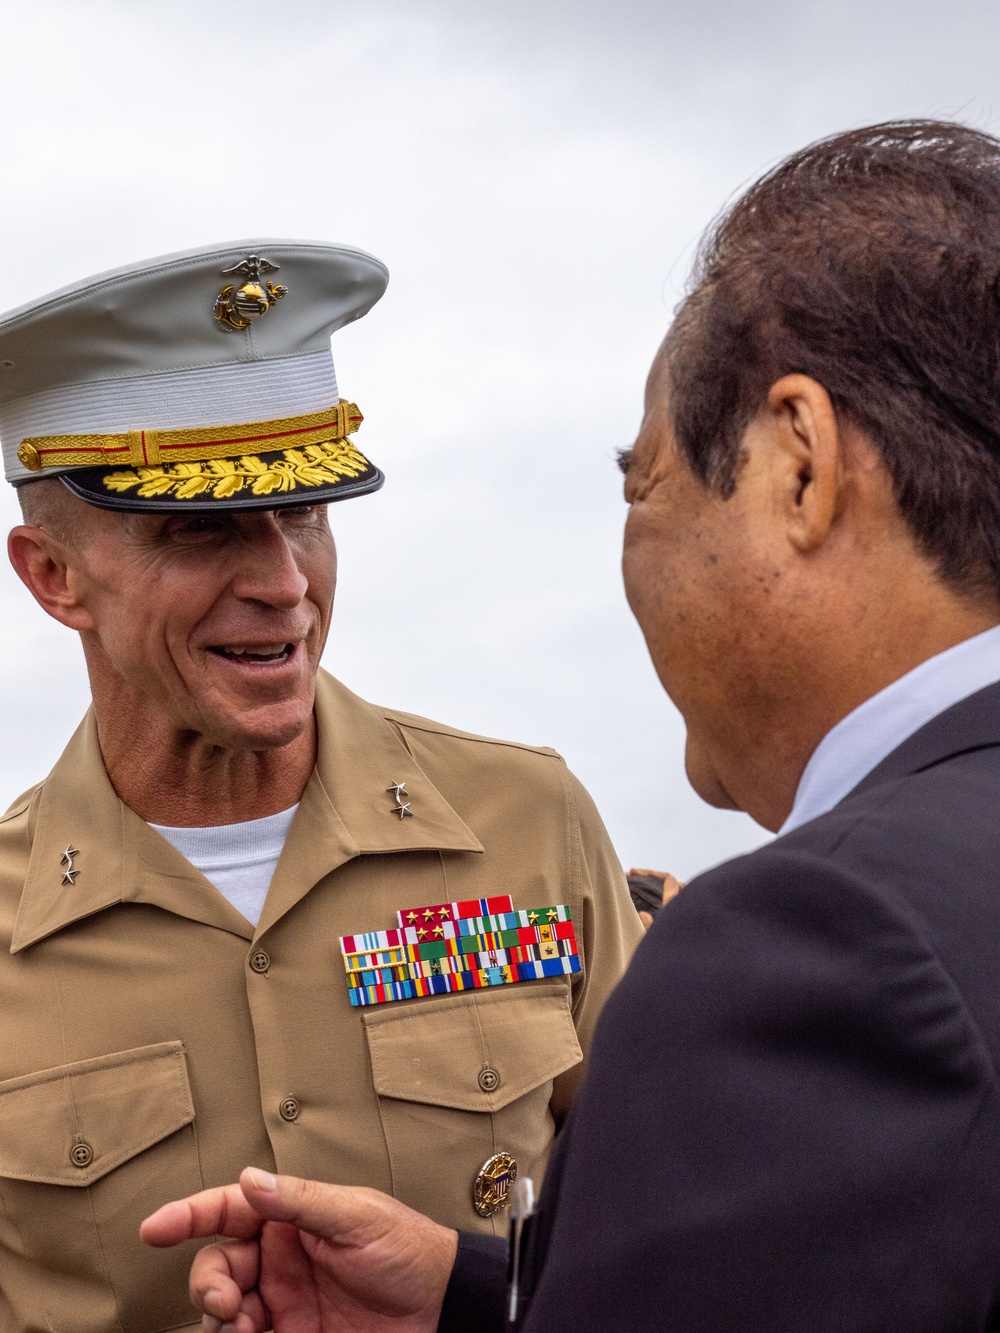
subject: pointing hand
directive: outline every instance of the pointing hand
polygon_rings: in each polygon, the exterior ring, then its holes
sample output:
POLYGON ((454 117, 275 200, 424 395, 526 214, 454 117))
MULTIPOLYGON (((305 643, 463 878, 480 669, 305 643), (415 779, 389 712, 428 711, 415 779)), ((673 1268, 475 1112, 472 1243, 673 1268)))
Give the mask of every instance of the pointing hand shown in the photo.
POLYGON ((168 1204, 143 1222, 140 1234, 147 1245, 170 1246, 195 1237, 223 1235, 234 1239, 202 1248, 192 1265, 190 1297, 211 1333, 390 1333, 435 1333, 457 1248, 457 1234, 373 1189, 324 1184, 247 1168, 238 1184, 210 1190, 168 1204))

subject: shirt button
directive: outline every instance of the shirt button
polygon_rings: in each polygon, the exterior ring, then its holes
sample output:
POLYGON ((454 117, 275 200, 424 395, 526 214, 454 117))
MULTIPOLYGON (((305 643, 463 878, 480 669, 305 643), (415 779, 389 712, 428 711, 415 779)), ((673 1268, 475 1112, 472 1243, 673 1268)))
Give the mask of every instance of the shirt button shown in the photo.
POLYGON ((255 973, 262 974, 266 974, 270 965, 270 959, 268 953, 261 949, 252 952, 249 962, 251 968, 255 973))
POLYGON ((485 1093, 493 1093, 500 1086, 500 1076, 493 1068, 486 1066, 481 1071, 478 1077, 479 1088, 485 1093))
POLYGON ((88 1167, 92 1163, 94 1155, 93 1150, 89 1144, 81 1141, 74 1144, 70 1152, 70 1159, 72 1164, 76 1167, 82 1169, 88 1167))
POLYGON ((282 1119, 290 1123, 298 1120, 300 1109, 298 1101, 293 1097, 286 1097, 280 1104, 279 1109, 279 1113, 282 1119))

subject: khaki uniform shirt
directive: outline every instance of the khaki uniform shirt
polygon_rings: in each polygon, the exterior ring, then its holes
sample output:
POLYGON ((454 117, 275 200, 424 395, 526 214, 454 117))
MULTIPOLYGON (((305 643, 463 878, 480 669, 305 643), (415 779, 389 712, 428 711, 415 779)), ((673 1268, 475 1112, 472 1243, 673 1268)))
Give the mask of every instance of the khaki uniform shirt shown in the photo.
POLYGON ((185 859, 117 798, 103 767, 94 719, 88 715, 47 780, 18 801, 0 822, 0 1330, 4 1333, 147 1333, 196 1325, 185 1287, 195 1242, 167 1251, 143 1247, 138 1222, 167 1200, 235 1180, 245 1165, 381 1189, 452 1227, 503 1231, 505 1214, 484 1220, 473 1210, 473 1180, 492 1153, 510 1151, 522 1173, 540 1178, 553 1134, 574 1096, 596 1018, 642 933, 618 864, 593 804, 553 752, 477 738, 410 715, 374 708, 321 672, 317 693, 318 761, 294 819, 256 931, 185 859), (572 910, 583 964, 582 973, 355 1009, 350 1006, 339 936, 395 927, 397 909, 510 894, 516 909, 566 903, 572 910), (414 817, 394 815, 394 783, 405 783, 414 817))

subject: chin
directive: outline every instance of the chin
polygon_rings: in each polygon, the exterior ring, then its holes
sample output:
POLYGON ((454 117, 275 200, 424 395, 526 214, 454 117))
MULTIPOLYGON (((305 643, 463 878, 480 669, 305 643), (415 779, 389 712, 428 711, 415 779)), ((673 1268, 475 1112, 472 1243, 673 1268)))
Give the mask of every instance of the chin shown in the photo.
POLYGON ((704 801, 715 808, 733 810, 742 810, 742 806, 732 798, 707 756, 691 739, 689 734, 686 744, 685 757, 685 768, 688 779, 696 794, 704 801))
POLYGON ((198 729, 207 741, 224 749, 235 750, 262 751, 279 749, 298 740, 313 722, 313 704, 297 700, 289 703, 260 707, 250 707, 213 718, 203 718, 198 729))

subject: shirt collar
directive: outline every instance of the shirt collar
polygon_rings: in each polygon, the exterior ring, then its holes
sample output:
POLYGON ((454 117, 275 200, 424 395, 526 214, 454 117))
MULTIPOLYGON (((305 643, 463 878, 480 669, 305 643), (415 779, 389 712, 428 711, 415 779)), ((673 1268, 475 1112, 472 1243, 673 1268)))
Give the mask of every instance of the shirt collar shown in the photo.
MULTIPOLYGON (((146 903, 250 939, 255 933, 243 916, 178 852, 118 798, 105 771, 94 715, 89 711, 34 800, 30 858, 10 951, 14 954, 70 924, 121 902, 146 903), (72 850, 73 881, 67 882, 66 851, 72 850)), ((482 845, 425 774, 404 744, 401 731, 379 710, 360 699, 323 671, 318 674, 316 700, 318 758, 288 834, 257 931, 258 937, 301 899, 322 877, 353 858, 364 854, 448 850, 482 853, 482 845), (398 818, 391 788, 403 783, 413 811, 412 817, 398 818)))
POLYGON ((829 811, 860 783, 890 753, 939 714, 983 688, 1000 681, 1000 626, 996 626, 933 656, 861 704, 832 728, 812 753, 800 780, 791 812, 779 831, 780 836, 829 811))
POLYGON ((299 901, 321 877, 357 855, 451 850, 482 854, 483 846, 421 768, 403 741, 403 734, 383 712, 362 700, 323 670, 317 678, 316 711, 318 734, 317 765, 303 796, 272 881, 257 929, 258 938, 299 901), (394 792, 397 784, 405 787, 412 817, 399 817, 394 792))

